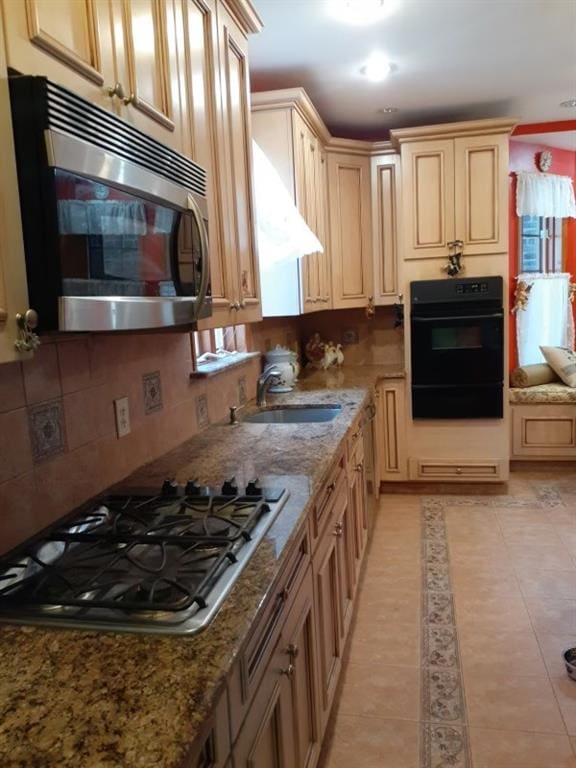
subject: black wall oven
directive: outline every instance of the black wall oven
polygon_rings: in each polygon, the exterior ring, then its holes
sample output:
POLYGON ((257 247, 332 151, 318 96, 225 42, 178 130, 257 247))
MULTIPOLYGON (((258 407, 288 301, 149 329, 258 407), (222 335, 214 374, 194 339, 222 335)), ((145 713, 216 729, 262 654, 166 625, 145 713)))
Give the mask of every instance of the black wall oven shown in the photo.
POLYGON ((206 173, 198 164, 152 139, 123 120, 42 77, 16 76, 9 78, 30 304, 38 311, 42 330, 81 331, 131 330, 190 324, 211 314, 207 226, 206 173))
POLYGON ((411 283, 411 357, 412 379, 412 412, 415 419, 439 419, 503 418, 504 315, 503 308, 503 282, 501 276, 450 280, 415 281, 411 283))

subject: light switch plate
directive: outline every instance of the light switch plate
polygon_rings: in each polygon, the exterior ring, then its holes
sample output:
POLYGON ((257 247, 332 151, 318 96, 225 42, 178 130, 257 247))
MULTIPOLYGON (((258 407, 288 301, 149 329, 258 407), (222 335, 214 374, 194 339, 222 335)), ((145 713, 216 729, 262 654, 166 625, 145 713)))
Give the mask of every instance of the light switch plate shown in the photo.
POLYGON ((131 433, 130 421, 129 404, 128 397, 125 397, 114 400, 115 418, 118 439, 131 433))

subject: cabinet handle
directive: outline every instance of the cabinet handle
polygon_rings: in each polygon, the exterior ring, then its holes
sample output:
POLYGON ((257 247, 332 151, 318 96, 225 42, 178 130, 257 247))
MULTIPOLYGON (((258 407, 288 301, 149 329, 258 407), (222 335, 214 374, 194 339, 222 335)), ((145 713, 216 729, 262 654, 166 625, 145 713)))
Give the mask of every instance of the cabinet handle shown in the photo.
POLYGON ((363 469, 363 462, 362 464, 361 462, 356 465, 355 470, 357 472, 361 472, 363 469))
POLYGON ((129 96, 121 98, 124 104, 125 105, 129 105, 135 102, 136 97, 134 93, 130 93, 129 96))
POLYGON ((279 594, 278 596, 281 602, 287 602, 287 601, 289 597, 289 590, 285 587, 279 594))
POLYGON ((290 678, 293 676, 295 669, 294 664, 290 663, 287 668, 283 669, 280 671, 282 675, 285 675, 290 678))
POLYGON ((235 310, 237 310, 241 308, 241 306, 239 302, 232 302, 229 304, 229 308, 235 310))
POLYGON ((114 86, 110 86, 106 88, 108 95, 112 98, 116 97, 122 100, 126 99, 125 98, 125 92, 123 87, 120 82, 115 82, 114 86))
POLYGON ((343 527, 342 523, 337 523, 334 530, 333 535, 337 537, 341 537, 343 534, 343 527))
POLYGON ((371 318, 374 316, 375 312, 374 297, 369 295, 366 310, 366 316, 367 318, 371 318))
POLYGON ((292 661, 296 659, 299 655, 299 648, 296 644, 290 643, 287 647, 285 653, 290 656, 291 660, 292 661))
POLYGON ((336 483, 335 482, 331 482, 327 487, 326 491, 327 493, 327 495, 331 495, 335 489, 336 485, 336 483))

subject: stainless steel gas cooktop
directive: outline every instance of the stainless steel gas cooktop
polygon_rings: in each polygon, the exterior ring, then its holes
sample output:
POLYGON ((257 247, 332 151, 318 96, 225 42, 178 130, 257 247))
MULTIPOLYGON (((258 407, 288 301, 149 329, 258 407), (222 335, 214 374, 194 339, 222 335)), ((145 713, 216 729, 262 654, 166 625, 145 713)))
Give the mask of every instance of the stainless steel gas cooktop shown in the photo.
POLYGON ((286 501, 288 494, 286 490, 264 487, 254 480, 241 492, 232 478, 217 491, 190 481, 183 486, 167 480, 157 494, 140 488, 105 497, 75 513, 0 559, 0 621, 4 622, 129 632, 187 634, 198 632, 210 622, 246 563, 286 501))

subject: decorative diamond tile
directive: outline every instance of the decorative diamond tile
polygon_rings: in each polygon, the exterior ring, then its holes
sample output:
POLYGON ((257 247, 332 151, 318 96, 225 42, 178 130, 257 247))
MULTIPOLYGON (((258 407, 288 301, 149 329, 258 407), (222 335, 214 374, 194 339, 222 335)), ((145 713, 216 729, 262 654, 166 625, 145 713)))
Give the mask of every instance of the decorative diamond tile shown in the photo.
POLYGON ((240 405, 244 405, 247 401, 247 385, 245 376, 238 379, 238 400, 240 405))
POLYGON ((146 373, 142 375, 144 400, 144 409, 146 414, 150 414, 162 410, 163 404, 160 371, 146 373))
POLYGON ((204 427, 208 426, 210 422, 209 419, 208 403, 206 395, 201 395, 196 398, 196 409, 197 425, 200 427, 204 427))
POLYGON ((32 406, 28 410, 29 425, 33 456, 34 462, 38 463, 66 452, 67 447, 63 403, 61 399, 32 406))
POLYGON ((467 731, 464 727, 424 724, 422 734, 422 741, 421 768, 469 768, 471 762, 467 731))

